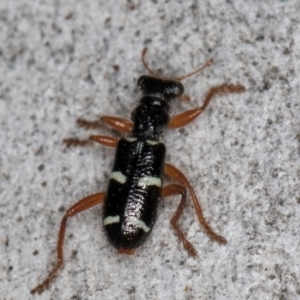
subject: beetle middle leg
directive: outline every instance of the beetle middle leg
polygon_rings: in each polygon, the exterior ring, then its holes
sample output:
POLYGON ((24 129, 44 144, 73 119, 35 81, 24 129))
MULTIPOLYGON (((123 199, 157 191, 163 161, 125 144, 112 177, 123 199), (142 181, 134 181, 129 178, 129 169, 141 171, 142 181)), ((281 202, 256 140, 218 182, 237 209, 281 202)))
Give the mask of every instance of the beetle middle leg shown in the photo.
POLYGON ((166 175, 173 180, 173 181, 189 190, 198 218, 199 221, 206 233, 212 240, 214 240, 220 244, 226 244, 227 242, 225 238, 215 233, 211 227, 209 226, 204 217, 202 211, 202 209, 199 203, 195 193, 189 182, 184 174, 179 170, 173 166, 169 164, 165 164, 164 171, 165 175, 166 175))
POLYGON ((36 293, 42 293, 44 289, 48 287, 56 273, 62 268, 64 263, 63 252, 64 241, 67 219, 79 213, 95 206, 103 202, 104 201, 105 193, 101 193, 97 193, 89 196, 75 203, 72 207, 68 209, 63 218, 60 226, 57 245, 57 263, 55 267, 44 281, 30 292, 33 294, 36 293))
POLYGON ((105 146, 116 148, 118 143, 119 139, 112 137, 108 136, 96 135, 92 135, 90 138, 90 140, 94 141, 101 144, 105 146))
POLYGON ((113 137, 102 135, 93 135, 88 138, 89 139, 81 140, 75 138, 71 138, 65 139, 63 141, 66 145, 67 147, 74 146, 84 146, 89 145, 93 142, 92 141, 102 144, 102 145, 115 148, 116 147, 119 140, 119 139, 113 137))

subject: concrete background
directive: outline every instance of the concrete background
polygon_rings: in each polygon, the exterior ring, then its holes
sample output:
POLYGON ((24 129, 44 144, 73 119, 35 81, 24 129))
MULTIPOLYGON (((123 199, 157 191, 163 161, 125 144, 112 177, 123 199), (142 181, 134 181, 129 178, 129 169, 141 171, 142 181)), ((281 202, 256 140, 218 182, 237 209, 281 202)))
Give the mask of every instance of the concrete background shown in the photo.
MULTIPOLYGON (((300 46, 299 1, 118 1, 49 1, 1 0, 0 5, 0 230, 0 299, 195 299, 300 299, 299 237, 300 209, 300 116, 299 94, 300 46), (192 124, 180 130, 166 131, 163 138, 168 148, 167 160, 185 172, 199 197, 207 221, 219 233, 227 238, 228 245, 220 246, 208 238, 199 225, 190 200, 180 221, 180 226, 198 251, 199 257, 195 259, 188 256, 170 226, 169 221, 177 206, 178 198, 163 200, 153 234, 133 257, 117 255, 105 238, 101 225, 101 206, 74 217, 68 224, 65 252, 66 264, 49 289, 40 296, 31 297, 29 291, 47 277, 55 260, 55 251, 58 228, 65 210, 79 199, 94 192, 105 190, 113 160, 114 150, 98 146, 65 150, 62 140, 66 137, 85 137, 96 131, 86 132, 76 126, 76 118, 83 117, 93 120, 104 114, 129 117, 139 98, 135 86, 137 78, 146 73, 139 59, 144 46, 149 47, 147 59, 153 69, 170 76, 181 75, 197 67, 210 58, 214 58, 214 64, 201 73, 183 81, 191 98, 191 103, 174 102, 173 113, 200 106, 206 93, 212 86, 224 83, 241 83, 248 89, 244 94, 221 96, 214 99, 204 113, 192 124)), ((114 135, 111 130, 104 128, 100 132, 114 135)))

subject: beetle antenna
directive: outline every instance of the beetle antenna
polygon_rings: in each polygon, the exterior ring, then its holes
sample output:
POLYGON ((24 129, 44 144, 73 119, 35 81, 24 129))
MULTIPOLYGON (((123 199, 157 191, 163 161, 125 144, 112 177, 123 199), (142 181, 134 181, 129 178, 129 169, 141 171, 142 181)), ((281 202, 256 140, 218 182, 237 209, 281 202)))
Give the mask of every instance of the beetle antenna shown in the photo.
POLYGON ((145 47, 142 52, 142 58, 141 56, 142 62, 143 64, 146 69, 151 75, 156 77, 157 75, 150 69, 145 60, 145 56, 147 52, 148 48, 146 47, 145 47))
POLYGON ((213 63, 213 59, 209 59, 211 60, 208 60, 205 64, 193 71, 187 74, 180 77, 173 79, 176 81, 181 81, 186 78, 191 76, 201 71, 205 68, 209 66, 213 63))
MULTIPOLYGON (((173 79, 173 80, 177 81, 181 81, 186 78, 191 76, 201 71, 205 68, 209 66, 213 63, 213 59, 211 59, 206 62, 206 63, 195 70, 189 73, 177 78, 173 79)), ((146 69, 151 75, 155 77, 157 76, 154 71, 153 72, 147 64, 145 60, 146 52, 147 54, 148 49, 149 48, 145 47, 142 52, 142 54, 141 59, 143 64, 146 69)))

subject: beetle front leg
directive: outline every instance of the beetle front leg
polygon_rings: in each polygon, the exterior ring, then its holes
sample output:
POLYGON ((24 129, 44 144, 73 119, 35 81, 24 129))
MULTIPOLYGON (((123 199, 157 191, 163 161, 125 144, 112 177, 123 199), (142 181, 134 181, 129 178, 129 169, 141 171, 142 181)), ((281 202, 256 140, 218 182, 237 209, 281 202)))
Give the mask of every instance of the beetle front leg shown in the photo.
POLYGON ((105 194, 103 193, 96 193, 85 198, 75 203, 72 207, 68 209, 63 218, 61 223, 58 237, 57 248, 57 263, 55 267, 48 276, 44 282, 39 285, 35 288, 31 290, 32 294, 38 293, 39 294, 43 292, 49 285, 58 271, 62 268, 64 263, 63 254, 63 247, 67 220, 71 217, 94 206, 103 202, 105 194))
POLYGON ((201 114, 207 106, 213 97, 218 94, 240 93, 245 92, 245 88, 241 85, 219 85, 221 86, 217 86, 210 89, 205 99, 204 104, 200 107, 190 110, 184 112, 174 116, 171 118, 167 128, 172 129, 182 127, 190 123, 191 122, 201 114))
POLYGON ((101 119, 102 122, 118 131, 125 133, 129 133, 132 131, 133 127, 133 122, 130 120, 124 119, 119 117, 107 116, 103 116, 101 119))

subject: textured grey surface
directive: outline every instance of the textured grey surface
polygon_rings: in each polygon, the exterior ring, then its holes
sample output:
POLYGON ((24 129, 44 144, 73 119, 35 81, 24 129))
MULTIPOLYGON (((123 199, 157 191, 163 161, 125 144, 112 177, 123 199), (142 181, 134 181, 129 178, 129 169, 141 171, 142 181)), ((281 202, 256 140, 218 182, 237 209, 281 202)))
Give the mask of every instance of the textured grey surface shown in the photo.
POLYGON ((62 143, 63 138, 72 136, 83 137, 91 134, 77 129, 75 121, 77 117, 95 118, 104 114, 128 117, 138 98, 134 81, 145 72, 140 61, 141 49, 149 46, 148 60, 152 68, 174 76, 191 70, 210 58, 214 58, 214 65, 183 82, 193 102, 189 104, 174 102, 174 112, 198 106, 211 86, 223 83, 241 83, 248 89, 243 95, 230 95, 214 99, 203 115, 185 129, 166 132, 164 138, 169 150, 167 159, 186 173, 200 198, 206 219, 216 231, 227 238, 228 245, 220 246, 209 239, 199 225, 190 201, 179 224, 200 254, 197 259, 188 257, 168 223, 179 201, 174 198, 163 202, 153 235, 132 257, 117 255, 104 237, 100 220, 101 208, 93 209, 73 218, 68 225, 65 254, 66 264, 49 289, 37 299, 299 299, 299 261, 300 183, 299 145, 300 139, 299 96, 300 46, 299 1, 270 1, 270 5, 259 1, 147 1, 126 1, 117 5, 110 1, 15 1, 1 0, 0 5, 0 144, 0 279, 1 299, 32 299, 29 291, 46 277, 55 258, 56 235, 64 210, 84 196, 105 188, 115 151, 96 145, 90 148, 66 150, 62 143))

